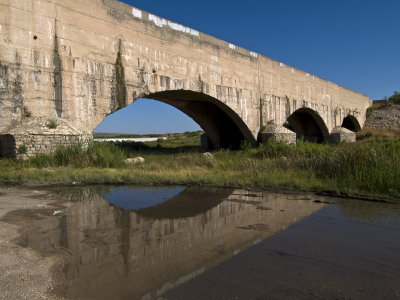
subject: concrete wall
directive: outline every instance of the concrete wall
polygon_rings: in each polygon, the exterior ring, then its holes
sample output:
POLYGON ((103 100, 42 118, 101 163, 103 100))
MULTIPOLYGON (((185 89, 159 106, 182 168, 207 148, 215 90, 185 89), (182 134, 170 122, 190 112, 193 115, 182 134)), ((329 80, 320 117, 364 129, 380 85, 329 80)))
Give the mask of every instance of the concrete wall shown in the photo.
POLYGON ((261 127, 269 122, 282 125, 289 116, 299 108, 308 107, 320 116, 330 133, 335 126, 340 126, 347 115, 353 115, 360 125, 364 124, 366 108, 371 104, 370 98, 279 62, 113 0, 87 0, 83 1, 63 0, 0 0, 0 132, 7 133, 11 123, 30 117, 63 118, 78 129, 86 132, 91 131, 109 114, 132 103, 140 97, 157 99, 175 106, 190 116, 204 128, 214 144, 223 143, 222 138, 229 133, 229 128, 235 127, 248 141, 255 142, 261 127), (231 119, 233 124, 221 125, 221 119, 228 123, 231 119))

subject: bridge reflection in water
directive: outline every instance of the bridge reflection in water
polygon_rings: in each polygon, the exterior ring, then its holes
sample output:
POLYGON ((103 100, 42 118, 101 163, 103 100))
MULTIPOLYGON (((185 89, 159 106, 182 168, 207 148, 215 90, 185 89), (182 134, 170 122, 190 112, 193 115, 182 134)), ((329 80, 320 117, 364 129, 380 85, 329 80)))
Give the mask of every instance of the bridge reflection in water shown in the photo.
MULTIPOLYGON (((117 207, 118 203, 110 205, 101 195, 108 199, 119 188, 107 187, 99 187, 95 190, 91 189, 74 190, 74 194, 64 191, 62 198, 69 198, 63 214, 57 218, 59 224, 52 223, 54 236, 43 236, 42 240, 52 240, 52 247, 68 249, 69 254, 65 261, 63 289, 67 296, 75 298, 114 299, 126 298, 133 299, 152 299, 202 273, 322 208, 325 204, 315 203, 303 195, 277 194, 265 192, 250 192, 242 190, 190 187, 183 190, 155 206, 139 208, 136 212, 117 207)), ((141 188, 139 194, 150 188, 141 188)), ((41 239, 35 236, 36 244, 41 239)))

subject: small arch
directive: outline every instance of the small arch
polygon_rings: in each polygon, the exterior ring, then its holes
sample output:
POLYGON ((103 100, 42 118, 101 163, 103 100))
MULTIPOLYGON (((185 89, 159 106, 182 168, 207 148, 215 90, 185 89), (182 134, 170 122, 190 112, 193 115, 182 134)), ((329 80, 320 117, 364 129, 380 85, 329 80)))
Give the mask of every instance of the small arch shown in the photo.
POLYGON ((361 130, 361 127, 356 117, 352 115, 347 115, 343 120, 341 127, 343 127, 350 130, 351 131, 356 132, 361 130))
POLYGON ((16 156, 16 142, 14 136, 10 134, 1 134, 0 137, 0 157, 4 157, 15 158, 16 156))
POLYGON ((309 108, 304 107, 297 110, 292 114, 289 117, 285 123, 284 126, 290 129, 296 133, 296 138, 298 139, 302 138, 306 141, 320 143, 326 141, 329 135, 329 132, 326 125, 324 121, 318 113, 318 112, 309 108))

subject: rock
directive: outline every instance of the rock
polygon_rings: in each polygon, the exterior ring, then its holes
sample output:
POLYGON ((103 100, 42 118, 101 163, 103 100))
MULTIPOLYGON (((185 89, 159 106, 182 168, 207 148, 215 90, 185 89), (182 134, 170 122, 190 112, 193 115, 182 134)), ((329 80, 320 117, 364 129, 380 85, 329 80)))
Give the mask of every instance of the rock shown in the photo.
POLYGON ((130 164, 135 164, 144 163, 145 161, 145 159, 141 157, 137 157, 133 158, 130 158, 125 160, 125 163, 130 164))
POLYGON ((363 128, 386 129, 400 129, 400 108, 392 106, 388 106, 381 109, 375 109, 370 117, 366 121, 363 128))
POLYGON ((202 153, 202 156, 207 159, 214 159, 214 156, 209 152, 204 152, 206 153, 202 153))

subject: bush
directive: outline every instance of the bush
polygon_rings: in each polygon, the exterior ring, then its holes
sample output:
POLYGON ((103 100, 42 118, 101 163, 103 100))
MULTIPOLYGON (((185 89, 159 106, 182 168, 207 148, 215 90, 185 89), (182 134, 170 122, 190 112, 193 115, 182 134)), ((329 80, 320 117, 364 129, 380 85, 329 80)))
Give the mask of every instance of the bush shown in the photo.
POLYGON ((400 93, 396 91, 395 91, 393 95, 390 98, 389 96, 388 103, 395 104, 400 104, 400 93))

